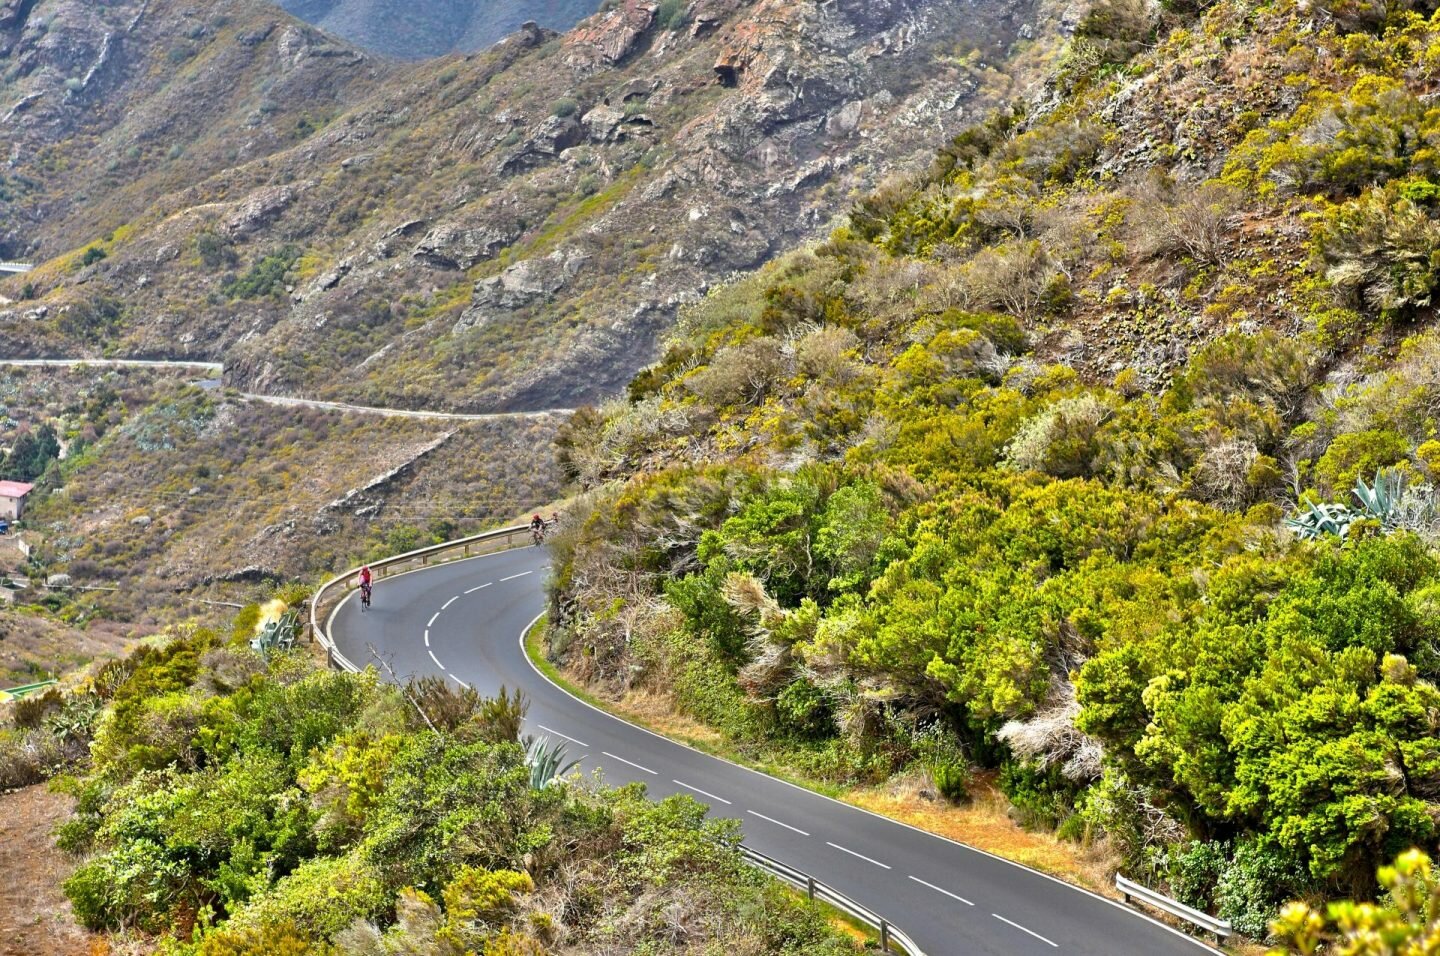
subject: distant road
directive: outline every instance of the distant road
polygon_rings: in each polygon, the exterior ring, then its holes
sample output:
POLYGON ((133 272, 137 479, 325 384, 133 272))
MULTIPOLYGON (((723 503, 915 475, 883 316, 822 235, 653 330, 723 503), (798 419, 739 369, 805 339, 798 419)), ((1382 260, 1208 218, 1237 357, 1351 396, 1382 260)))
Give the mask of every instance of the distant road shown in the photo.
POLYGON ((24 367, 82 367, 89 366, 98 367, 170 368, 213 372, 218 375, 223 373, 223 366, 219 363, 195 361, 170 360, 110 359, 0 359, 0 365, 24 367))
POLYGON ((573 413, 574 409, 553 409, 534 411, 487 413, 461 413, 398 409, 278 396, 242 393, 242 398, 273 405, 302 407, 376 415, 384 417, 457 421, 490 421, 522 418, 537 419, 553 416, 566 416, 573 413))
POLYGON ((552 684, 534 669, 520 644, 521 635, 545 608, 550 556, 544 548, 528 547, 402 574, 376 582, 373 607, 363 614, 357 601, 345 599, 333 615, 331 632, 341 653, 361 667, 372 661, 372 647, 400 676, 439 676, 493 695, 503 686, 523 691, 530 703, 526 730, 562 742, 587 770, 603 769, 606 783, 644 782, 653 797, 688 793, 720 815, 741 820, 747 845, 815 876, 899 926, 930 956, 1198 956, 1212 949, 1134 910, 1045 875, 677 744, 595 709, 552 684))
MULTIPOLYGON (((533 411, 486 413, 465 413, 391 408, 254 393, 239 393, 243 399, 272 405, 298 407, 373 415, 384 417, 444 421, 466 421, 473 422, 515 419, 538 419, 555 416, 567 416, 573 413, 573 409, 564 408, 533 411)), ((219 377, 223 372, 223 364, 199 361, 123 359, 0 359, 0 366, 21 367, 59 367, 72 368, 87 367, 172 369, 207 372, 219 377)))

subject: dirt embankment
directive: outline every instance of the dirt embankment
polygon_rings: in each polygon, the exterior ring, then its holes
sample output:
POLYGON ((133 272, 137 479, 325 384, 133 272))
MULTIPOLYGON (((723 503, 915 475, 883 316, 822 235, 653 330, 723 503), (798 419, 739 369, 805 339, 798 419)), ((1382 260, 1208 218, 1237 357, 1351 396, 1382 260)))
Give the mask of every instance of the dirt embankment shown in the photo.
POLYGON ((87 956, 112 952, 103 939, 75 925, 69 904, 60 888, 74 863, 54 845, 53 829, 67 816, 69 799, 48 791, 45 786, 35 786, 0 795, 0 956, 87 956))

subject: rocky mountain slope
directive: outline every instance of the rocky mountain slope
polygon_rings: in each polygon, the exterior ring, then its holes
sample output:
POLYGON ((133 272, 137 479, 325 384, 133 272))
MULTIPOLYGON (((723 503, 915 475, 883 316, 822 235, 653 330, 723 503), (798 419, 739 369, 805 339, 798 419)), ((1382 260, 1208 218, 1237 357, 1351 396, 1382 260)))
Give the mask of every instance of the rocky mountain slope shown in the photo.
POLYGON ((279 5, 292 14, 367 49, 397 57, 415 59, 438 56, 454 52, 473 52, 489 46, 531 21, 551 30, 567 30, 597 9, 597 0, 408 0, 279 0, 279 5))
POLYGON ((0 260, 29 258, 82 245, 142 215, 154 202, 235 164, 260 160, 295 145, 375 85, 391 69, 262 4, 244 0, 220 0, 202 5, 132 1, 101 4, 75 0, 0 0, 0 141, 6 145, 0 164, 0 260))
POLYGON ((0 295, 33 294, 38 302, 0 312, 0 348, 17 353, 61 353, 90 348, 223 359, 238 386, 371 402, 504 410, 569 405, 613 391, 652 356, 653 343, 684 304, 733 271, 752 268, 818 232, 855 195, 895 170, 928 163, 934 144, 1015 86, 997 67, 1012 52, 1038 60, 1068 17, 1027 4, 918 0, 813 4, 781 0, 699 0, 686 6, 625 0, 562 36, 532 27, 486 52, 393 71, 276 15, 268 19, 240 1, 199 12, 174 0, 127 0, 102 7, 105 24, 86 27, 95 56, 61 58, 53 41, 102 15, 75 2, 41 0, 5 27, 10 60, 27 65, 4 91, 23 107, 0 122, 40 148, 13 150, 6 182, 20 182, 3 251, 47 261, 36 273, 0 284, 0 295), (65 77, 106 61, 115 78, 71 96, 65 77), (176 87, 236 91, 229 102, 181 108, 176 87), (178 25, 194 32, 176 83, 164 84, 178 25), (166 124, 196 124, 194 144, 176 149, 166 124), (101 57, 106 38, 133 23, 119 56, 101 57), (97 181, 96 152, 116 162, 106 181, 97 181), (134 118, 106 126, 103 117, 123 106, 134 118))

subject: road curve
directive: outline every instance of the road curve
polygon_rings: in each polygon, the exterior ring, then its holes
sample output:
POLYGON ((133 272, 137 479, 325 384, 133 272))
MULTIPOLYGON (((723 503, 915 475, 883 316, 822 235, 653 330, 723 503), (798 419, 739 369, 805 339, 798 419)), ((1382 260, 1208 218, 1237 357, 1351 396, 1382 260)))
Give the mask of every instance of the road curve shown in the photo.
POLYGON ((522 634, 543 610, 549 555, 541 548, 527 548, 445 564, 376 582, 373 609, 363 613, 355 600, 345 600, 335 613, 330 630, 340 652, 361 667, 382 655, 400 677, 443 676, 490 694, 505 686, 522 690, 530 701, 527 731, 565 741, 586 770, 602 770, 607 783, 643 782, 655 797, 682 792, 743 823, 746 844, 819 878, 899 926, 930 956, 1193 956, 1209 947, 1126 907, 996 857, 852 807, 677 744, 604 713, 560 690, 535 670, 521 648, 522 634))
MULTIPOLYGON (((242 392, 239 397, 248 401, 284 407, 298 407, 384 417, 442 421, 481 422, 514 419, 539 419, 571 416, 575 410, 571 408, 562 408, 509 412, 469 413, 392 408, 287 396, 242 392)), ((50 359, 0 359, 0 367, 45 368, 81 368, 86 367, 184 370, 211 373, 218 377, 223 373, 223 364, 203 361, 156 359, 105 359, 54 358, 50 359)))

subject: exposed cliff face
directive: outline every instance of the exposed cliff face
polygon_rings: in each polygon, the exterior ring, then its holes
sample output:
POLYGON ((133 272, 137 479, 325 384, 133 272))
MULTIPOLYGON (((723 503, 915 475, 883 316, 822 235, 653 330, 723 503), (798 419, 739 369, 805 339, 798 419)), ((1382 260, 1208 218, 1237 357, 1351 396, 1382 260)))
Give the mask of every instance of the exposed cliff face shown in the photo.
MULTIPOLYGON (((227 144, 234 165, 215 169, 213 149, 196 158, 195 177, 104 228, 128 226, 102 245, 107 258, 61 258, 28 277, 53 308, 41 321, 0 312, 0 339, 17 349, 69 351, 97 340, 91 325, 65 318, 108 296, 124 306, 102 337, 125 351, 221 357, 238 385, 376 402, 504 409, 567 405, 618 389, 651 355, 656 335, 712 283, 818 234, 856 191, 872 187, 889 172, 929 161, 934 145, 1014 87, 997 69, 1021 32, 1060 28, 1027 4, 973 4, 965 0, 842 0, 824 5, 783 0, 696 0, 680 18, 661 23, 656 3, 624 0, 563 37, 531 26, 483 54, 426 64, 393 75, 293 24, 280 22, 254 46, 231 26, 217 27, 213 69, 197 64, 192 83, 234 87, 235 68, 222 55, 248 57, 245 76, 275 73, 291 119, 248 128, 234 108, 207 119, 209 141, 227 144), (321 87, 323 103, 349 106, 303 112, 324 128, 282 148, 266 148, 295 121, 314 60, 380 80, 321 87)), ((79 218, 30 207, 42 259, 106 235, 79 235, 79 218)), ((174 0, 152 0, 149 18, 185 16, 174 0)), ((21 56, 35 56, 44 43, 21 31, 21 56)), ((42 12, 69 11, 66 0, 41 0, 42 12)), ((159 70, 167 55, 152 41, 149 66, 159 70)))
POLYGON ((415 59, 439 56, 454 52, 473 52, 490 46, 531 20, 549 29, 566 30, 597 9, 600 0, 402 0, 276 0, 287 11, 364 48, 397 57, 415 59))

